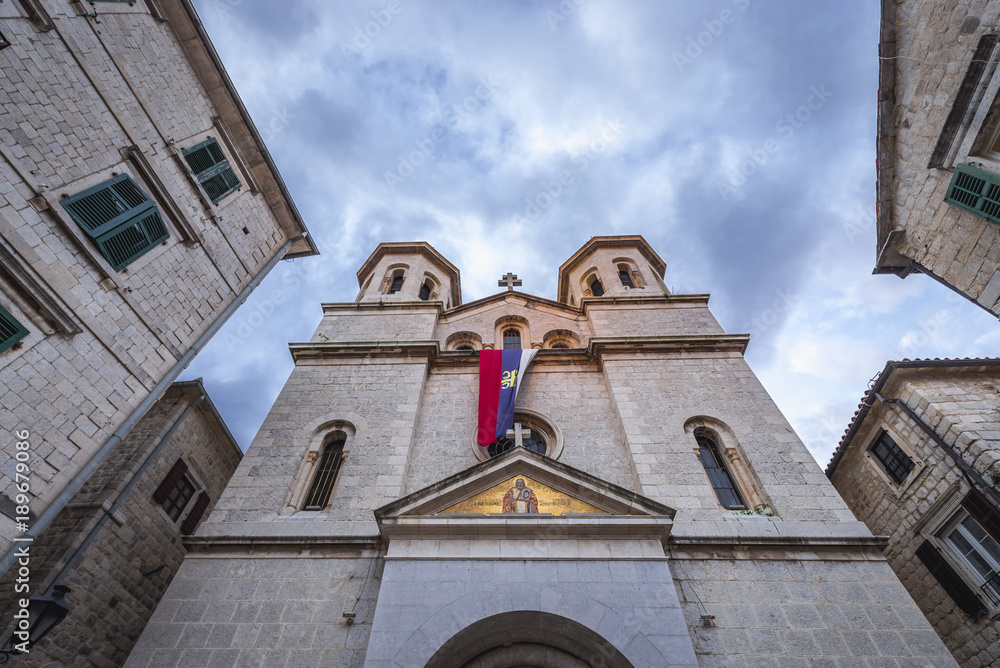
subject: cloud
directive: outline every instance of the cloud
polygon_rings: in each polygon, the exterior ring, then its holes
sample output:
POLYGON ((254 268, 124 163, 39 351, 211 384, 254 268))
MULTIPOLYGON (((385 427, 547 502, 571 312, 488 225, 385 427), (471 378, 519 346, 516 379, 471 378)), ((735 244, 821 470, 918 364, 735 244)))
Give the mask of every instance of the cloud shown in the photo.
POLYGON ((872 373, 908 346, 921 355, 974 353, 996 347, 995 321, 924 277, 870 276, 874 260, 874 153, 878 4, 859 0, 837 4, 720 0, 687 4, 652 2, 401 2, 399 11, 387 14, 388 2, 194 0, 208 30, 324 255, 281 264, 192 365, 185 377, 204 374, 208 389, 245 448, 291 369, 286 343, 310 338, 324 301, 353 301, 358 291, 355 271, 380 241, 425 240, 461 269, 465 302, 496 293, 499 275, 511 270, 524 280, 523 291, 554 299, 558 266, 594 234, 641 233, 667 261, 666 285, 680 292, 712 292, 712 310, 727 331, 753 333, 747 359, 819 460, 833 449, 872 373), (268 293, 296 283, 283 302, 268 305, 268 293), (611 122, 622 128, 612 141, 597 142, 611 122), (250 320, 271 306, 273 313, 255 327, 250 320), (679 68, 675 53, 691 59, 679 68))

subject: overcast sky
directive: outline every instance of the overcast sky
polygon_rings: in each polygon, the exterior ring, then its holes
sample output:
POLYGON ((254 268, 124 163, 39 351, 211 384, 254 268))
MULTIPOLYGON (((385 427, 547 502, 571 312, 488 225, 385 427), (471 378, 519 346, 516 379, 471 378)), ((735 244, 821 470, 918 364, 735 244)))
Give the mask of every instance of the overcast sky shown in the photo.
POLYGON ((460 268, 465 302, 496 293, 498 276, 510 270, 523 279, 523 291, 554 300, 558 266, 593 235, 642 234, 667 262, 666 283, 674 293, 711 293, 710 308, 727 332, 753 334, 746 359, 822 466, 827 464, 871 377, 891 358, 993 356, 1000 346, 1000 325, 988 314, 926 277, 871 276, 875 255, 874 223, 878 0, 825 3, 771 0, 470 2, 271 0, 194 0, 203 21, 323 254, 280 264, 181 377, 204 377, 209 393, 245 450, 292 369, 287 343, 308 340, 321 318, 320 303, 352 301, 357 293, 356 269, 381 241, 426 240, 460 268), (570 185, 553 184, 566 171, 570 185))

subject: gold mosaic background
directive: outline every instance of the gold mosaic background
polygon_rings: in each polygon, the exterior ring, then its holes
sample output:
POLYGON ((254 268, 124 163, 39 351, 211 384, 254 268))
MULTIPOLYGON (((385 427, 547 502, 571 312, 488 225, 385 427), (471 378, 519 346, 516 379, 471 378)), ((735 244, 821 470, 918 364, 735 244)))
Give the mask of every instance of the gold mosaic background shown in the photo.
POLYGON ((538 501, 538 512, 559 515, 566 513, 603 513, 604 511, 587 503, 545 485, 523 475, 517 475, 472 497, 464 500, 442 511, 444 513, 502 513, 503 499, 508 490, 514 487, 517 479, 523 479, 526 486, 533 491, 538 501))

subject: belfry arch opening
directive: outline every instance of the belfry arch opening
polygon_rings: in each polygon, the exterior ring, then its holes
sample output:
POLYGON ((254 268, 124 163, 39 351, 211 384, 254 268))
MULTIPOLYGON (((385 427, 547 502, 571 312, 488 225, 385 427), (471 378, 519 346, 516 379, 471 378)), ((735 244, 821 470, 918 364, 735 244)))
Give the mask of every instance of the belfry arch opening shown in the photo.
POLYGON ((472 624, 450 638, 432 657, 424 668, 634 668, 633 664, 610 642, 591 629, 573 620, 549 613, 534 611, 514 611, 488 617, 472 624))

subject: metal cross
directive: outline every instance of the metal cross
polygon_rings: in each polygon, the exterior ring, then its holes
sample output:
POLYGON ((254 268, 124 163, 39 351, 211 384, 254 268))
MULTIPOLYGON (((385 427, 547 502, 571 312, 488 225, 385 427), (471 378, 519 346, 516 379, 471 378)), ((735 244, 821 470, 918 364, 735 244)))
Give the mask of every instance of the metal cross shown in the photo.
POLYGON ((509 291, 513 291, 514 286, 522 286, 522 281, 518 279, 516 275, 509 272, 498 281, 498 286, 506 286, 509 291))
POLYGON ((515 447, 523 447, 523 438, 531 437, 531 430, 527 428, 522 427, 521 423, 515 423, 513 429, 507 429, 506 434, 507 438, 513 438, 515 443, 515 447))

